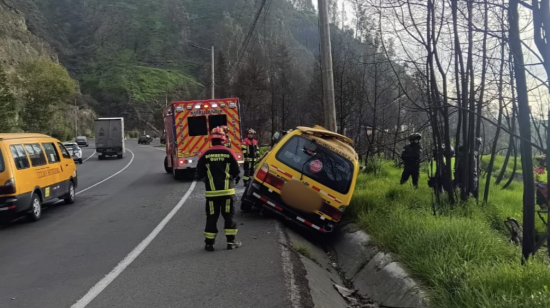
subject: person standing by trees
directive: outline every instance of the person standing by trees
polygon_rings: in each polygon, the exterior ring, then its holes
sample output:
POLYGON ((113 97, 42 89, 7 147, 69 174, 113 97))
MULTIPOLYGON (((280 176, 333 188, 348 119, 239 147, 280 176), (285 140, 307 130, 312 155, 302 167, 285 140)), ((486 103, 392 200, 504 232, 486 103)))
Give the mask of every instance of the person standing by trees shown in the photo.
POLYGON ((538 205, 542 208, 546 208, 547 190, 547 176, 546 155, 544 154, 536 158, 538 165, 534 170, 534 174, 536 189, 536 201, 538 205))
POLYGON ((419 173, 422 150, 420 143, 422 137, 420 133, 415 133, 409 136, 410 144, 406 145, 401 155, 401 158, 404 164, 404 168, 401 179, 400 183, 403 184, 407 182, 410 176, 412 177, 413 187, 418 188, 419 173))

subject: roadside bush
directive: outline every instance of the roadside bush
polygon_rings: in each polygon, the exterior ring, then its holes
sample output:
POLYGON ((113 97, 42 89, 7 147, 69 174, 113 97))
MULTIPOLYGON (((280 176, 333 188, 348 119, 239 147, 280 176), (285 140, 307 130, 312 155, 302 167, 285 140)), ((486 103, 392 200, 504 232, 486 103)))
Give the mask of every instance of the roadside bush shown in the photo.
MULTIPOLYGON (((399 185, 401 171, 390 163, 382 164, 382 171, 378 174, 360 174, 349 214, 353 215, 362 228, 374 237, 377 244, 383 249, 394 253, 417 280, 424 284, 434 307, 497 307, 501 308, 524 307, 550 307, 550 271, 544 257, 546 251, 540 251, 539 255, 525 266, 520 265, 521 252, 519 247, 509 243, 507 231, 503 223, 506 217, 513 217, 522 222, 522 183, 516 183, 505 190, 492 185, 488 204, 483 206, 473 201, 452 207, 445 203, 438 208, 437 215, 433 215, 432 204, 433 193, 426 183, 426 174, 421 174, 419 189, 415 190, 410 183, 399 185)), ((544 227, 541 222, 537 222, 540 229, 544 227)), ((479 187, 485 187, 482 180, 479 187)))
POLYGON ((129 139, 130 138, 139 138, 140 134, 141 133, 137 130, 135 129, 133 130, 128 132, 129 139))

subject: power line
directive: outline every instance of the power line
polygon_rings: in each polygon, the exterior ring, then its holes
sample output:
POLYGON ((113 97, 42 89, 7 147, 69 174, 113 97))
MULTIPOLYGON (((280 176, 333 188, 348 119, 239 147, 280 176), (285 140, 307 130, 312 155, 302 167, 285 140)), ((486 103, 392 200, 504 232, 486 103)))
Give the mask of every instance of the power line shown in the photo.
POLYGON ((255 16, 254 21, 248 32, 246 37, 241 46, 237 55, 238 59, 234 64, 232 68, 232 70, 233 70, 238 67, 244 56, 244 54, 246 50, 254 32, 262 12, 266 4, 267 0, 262 0, 262 2, 259 9, 255 16))

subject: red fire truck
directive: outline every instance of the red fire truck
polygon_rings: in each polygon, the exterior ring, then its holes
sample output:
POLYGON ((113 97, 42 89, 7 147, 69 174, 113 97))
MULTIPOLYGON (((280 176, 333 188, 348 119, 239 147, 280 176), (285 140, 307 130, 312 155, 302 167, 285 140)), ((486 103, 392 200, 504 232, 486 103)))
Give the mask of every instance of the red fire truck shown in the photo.
POLYGON ((194 176, 198 160, 204 151, 211 146, 208 141, 211 130, 216 127, 227 125, 229 129, 229 136, 231 143, 231 148, 236 152, 239 162, 243 163, 243 156, 241 146, 240 106, 238 98, 172 102, 163 112, 166 135, 166 155, 164 166, 167 173, 172 173, 175 179, 192 178, 194 176))

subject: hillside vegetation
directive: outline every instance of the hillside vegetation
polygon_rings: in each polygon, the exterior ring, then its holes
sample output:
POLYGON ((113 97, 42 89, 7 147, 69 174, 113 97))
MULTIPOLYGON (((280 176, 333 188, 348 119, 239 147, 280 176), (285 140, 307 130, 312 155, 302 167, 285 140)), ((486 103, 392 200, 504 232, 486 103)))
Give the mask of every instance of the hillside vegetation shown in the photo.
MULTIPOLYGON (((166 101, 207 98, 210 92, 210 52, 192 46, 206 48, 215 47, 218 65, 217 74, 217 95, 228 96, 242 94, 232 86, 237 80, 237 71, 245 69, 247 58, 260 50, 263 69, 268 69, 274 47, 286 49, 287 57, 303 72, 312 72, 319 46, 318 39, 317 18, 312 6, 299 4, 305 1, 271 1, 259 17, 247 48, 243 48, 252 26, 261 1, 231 0, 14 0, 0 0, 0 16, 10 15, 19 18, 14 24, 20 27, 10 26, 3 31, 8 34, 8 39, 0 37, 0 49, 9 46, 20 46, 9 53, 9 67, 44 56, 59 60, 73 78, 79 81, 81 93, 90 96, 78 102, 94 109, 101 116, 126 116, 129 127, 155 131, 162 126, 161 110, 166 101), (40 45, 50 52, 39 52, 40 45), (25 57, 21 50, 25 50, 30 55, 25 57)), ((301 91, 307 91, 308 82, 306 77, 301 84, 301 91)))

